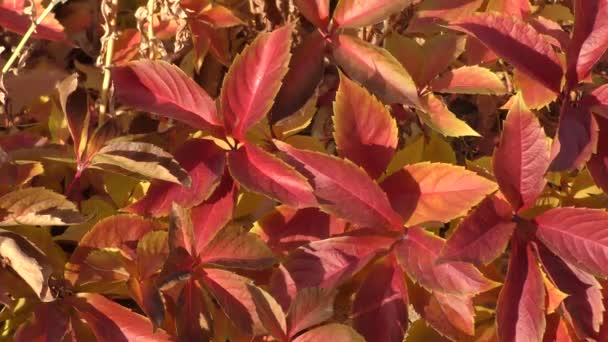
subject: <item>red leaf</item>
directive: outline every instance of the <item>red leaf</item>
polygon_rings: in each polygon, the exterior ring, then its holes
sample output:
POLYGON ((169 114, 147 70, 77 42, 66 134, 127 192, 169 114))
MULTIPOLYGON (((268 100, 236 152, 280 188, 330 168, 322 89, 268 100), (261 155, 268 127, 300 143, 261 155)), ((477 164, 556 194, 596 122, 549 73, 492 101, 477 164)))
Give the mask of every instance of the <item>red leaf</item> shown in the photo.
POLYGON ((568 262, 581 268, 593 274, 605 277, 608 276, 608 224, 608 213, 602 210, 582 208, 553 208, 536 217, 535 220, 538 226, 537 235, 542 242, 553 252, 568 262))
POLYGON ((583 97, 584 98, 580 101, 582 105, 586 106, 591 109, 592 112, 600 115, 605 118, 608 118, 608 84, 605 84, 595 88, 591 93, 583 97))
POLYGON ((423 317, 432 327, 443 335, 449 337, 453 340, 464 340, 464 335, 474 336, 475 330, 475 312, 472 299, 468 296, 460 296, 438 293, 434 293, 430 296, 428 304, 424 308, 423 317))
POLYGON ((501 341, 542 341, 546 325, 545 318, 545 290, 542 275, 531 247, 518 239, 514 239, 505 282, 498 298, 497 313, 498 336, 501 341))
POLYGON ((329 0, 295 0, 294 2, 297 7, 304 17, 309 21, 322 30, 326 30, 329 22, 329 15, 330 9, 329 0))
POLYGON ((570 337, 568 327, 565 322, 560 316, 559 314, 554 314, 547 317, 547 325, 544 337, 542 342, 572 342, 572 339, 570 337))
POLYGON ((495 11, 497 12, 511 14, 519 18, 527 19, 530 14, 532 10, 529 0, 490 0, 487 7, 486 11, 495 11))
POLYGON ((222 270, 209 268, 202 271, 199 276, 204 285, 213 295, 222 309, 234 324, 245 333, 256 335, 265 332, 263 325, 256 310, 255 303, 249 287, 252 285, 252 281, 237 274, 222 270))
POLYGON ((566 52, 568 68, 567 73, 568 86, 571 87, 584 80, 589 74, 594 65, 598 62, 608 47, 608 30, 605 29, 608 24, 608 1, 604 0, 574 1, 575 22, 572 39, 566 52))
POLYGON ((90 229, 82 238, 79 242, 78 246, 71 256, 69 262, 66 266, 65 277, 75 285, 78 281, 83 268, 87 267, 85 261, 90 252, 96 249, 109 248, 116 248, 135 261, 137 242, 150 231, 157 229, 157 227, 153 221, 130 215, 115 215, 101 220, 90 229))
POLYGON ((228 153, 228 164, 230 172, 237 182, 249 190, 266 196, 293 207, 298 208, 310 207, 316 205, 316 200, 313 194, 313 190, 306 178, 299 173, 286 163, 269 153, 259 148, 252 144, 247 143, 236 151, 232 151, 228 153))
POLYGON ((165 216, 169 213, 173 202, 187 208, 197 205, 210 196, 221 180, 225 165, 224 151, 210 140, 194 139, 186 142, 175 154, 175 158, 188 173, 192 181, 191 187, 187 188, 180 185, 164 181, 153 181, 144 198, 125 208, 126 211, 140 215, 149 214, 155 217, 165 216))
MULTIPOLYGON (((271 122, 274 123, 294 113, 305 105, 314 93, 323 75, 324 69, 324 52, 326 43, 325 39, 318 30, 316 30, 304 37, 302 42, 295 48, 289 65, 289 69, 285 77, 278 93, 271 111, 271 122)), ((303 1, 302 2, 308 3, 311 1, 303 1)))
POLYGON ((287 25, 272 32, 260 34, 234 61, 224 79, 221 95, 221 106, 225 128, 238 139, 243 139, 247 131, 265 116, 271 108, 273 101, 281 86, 281 82, 287 71, 290 58, 290 52, 292 25, 287 25))
POLYGON ((212 56, 216 58, 220 63, 227 66, 230 65, 230 60, 231 56, 230 54, 227 35, 222 31, 217 29, 206 22, 198 19, 194 19, 188 21, 194 43, 194 47, 197 58, 204 58, 207 52, 211 52, 212 56))
POLYGON ((194 279, 190 279, 185 283, 177 301, 175 319, 178 337, 184 341, 190 341, 211 339, 211 331, 201 325, 209 322, 211 315, 207 308, 205 295, 201 287, 194 279))
POLYGON ((334 104, 334 138, 337 149, 341 156, 349 159, 364 168, 372 178, 376 178, 382 174, 393 157, 398 141, 398 131, 396 122, 383 104, 361 87, 341 74, 339 86, 334 104))
POLYGON ((27 323, 21 324, 15 333, 14 340, 18 342, 47 341, 63 341, 70 329, 68 313, 56 302, 38 303, 33 314, 33 319, 27 323))
POLYGON ((412 226, 407 232, 405 239, 397 244, 394 250, 400 264, 411 278, 430 291, 436 291, 442 293, 463 296, 473 295, 494 288, 497 284, 484 277, 482 273, 472 265, 464 262, 453 262, 437 263, 438 257, 446 241, 421 228, 412 226))
POLYGON ((285 254, 294 249, 309 242, 326 239, 333 235, 343 233, 346 225, 344 221, 333 216, 325 213, 316 208, 309 208, 297 210, 287 206, 278 206, 270 213, 257 222, 255 233, 261 237, 275 253, 281 253, 285 254))
POLYGON ((407 286, 402 272, 392 256, 373 268, 364 280, 356 294, 352 307, 353 327, 370 342, 374 340, 402 342, 408 323, 408 297, 407 286))
POLYGON ((505 86, 498 76, 487 68, 476 66, 465 66, 446 72, 438 78, 431 82, 430 87, 436 92, 442 93, 465 94, 474 94, 497 95, 504 94, 508 91, 505 86))
POLYGON ((211 241, 218 231, 222 228, 231 220, 236 202, 237 190, 232 180, 226 173, 222 181, 211 197, 198 206, 191 209, 191 216, 193 224, 193 232, 195 240, 195 250, 197 254, 201 252, 204 247, 211 241))
POLYGON ((357 235, 349 235, 312 242, 293 251, 284 264, 294 282, 293 286, 299 289, 310 287, 318 287, 330 289, 339 286, 364 267, 375 257, 389 248, 394 241, 394 238, 379 235, 367 234, 359 234, 357 235))
POLYGON ((349 77, 357 81, 367 88, 386 104, 392 104, 396 103, 417 105, 419 102, 415 83, 400 63, 386 50, 352 36, 341 34, 332 39, 332 51, 334 59, 349 77))
POLYGON ((288 334, 289 338, 293 338, 298 333, 313 326, 320 324, 330 319, 334 314, 334 299, 336 295, 336 291, 312 287, 310 288, 305 288, 297 292, 296 296, 290 306, 288 316, 288 334))
POLYGON ((496 190, 496 184, 476 174, 461 167, 449 164, 439 163, 429 163, 425 162, 406 166, 384 180, 381 185, 387 194, 393 207, 406 221, 406 226, 411 226, 431 222, 447 222, 455 218, 466 214, 471 208, 479 203, 487 195, 496 190))
POLYGON ((340 0, 333 13, 333 19, 337 27, 342 28, 358 28, 375 24, 389 17, 391 14, 402 11, 405 7, 412 4, 415 0, 369 0, 365 1, 353 0, 340 0))
POLYGON ((295 163, 302 163, 297 168, 303 170, 313 186, 314 192, 320 204, 321 208, 327 211, 361 226, 373 228, 392 228, 399 229, 402 225, 402 219, 393 211, 386 195, 378 185, 364 171, 348 161, 332 156, 321 153, 296 149, 282 142, 274 141, 278 148, 296 161, 295 163))
POLYGON ((591 156, 591 158, 587 164, 588 169, 592 176, 594 181, 604 192, 608 193, 608 118, 595 115, 595 119, 599 127, 600 132, 597 143, 597 152, 591 156))
POLYGON ((557 99, 557 95, 551 90, 547 88, 541 83, 530 77, 516 68, 513 72, 513 84, 516 90, 518 90, 523 98, 524 102, 531 109, 538 109, 546 106, 557 99))
POLYGON ((560 92, 563 73, 559 58, 551 46, 532 26, 513 16, 495 13, 484 13, 451 23, 451 28, 462 31, 479 39, 489 48, 505 60, 537 80, 556 93, 560 92))
POLYGON ((123 104, 178 120, 198 129, 211 129, 216 130, 221 124, 217 115, 215 103, 197 83, 177 67, 163 61, 137 60, 112 69, 112 76, 116 90, 116 96, 123 104))
POLYGON ((238 18, 232 10, 226 7, 214 3, 212 7, 199 13, 197 18, 203 20, 212 24, 214 28, 227 28, 232 27, 243 24, 242 20, 238 18))
POLYGON ((256 235, 242 230, 241 227, 232 225, 220 230, 201 252, 199 256, 200 262, 210 266, 226 268, 257 269, 267 268, 273 265, 276 261, 272 252, 260 238, 256 235))
MULTIPOLYGON (((32 24, 32 20, 30 16, 24 12, 24 6, 25 2, 17 3, 14 1, 4 1, 0 7, 0 25, 2 28, 19 34, 23 36, 32 24)), ((55 19, 52 11, 41 24, 37 25, 36 29, 32 35, 33 38, 42 39, 56 42, 60 42, 69 45, 73 45, 68 39, 61 24, 55 19)), ((39 9, 42 10, 39 6, 35 6, 39 9)), ((41 10, 38 14, 39 16, 42 12, 41 10)))
POLYGON ((77 310, 81 317, 85 319, 98 341, 105 342, 144 340, 153 341, 171 341, 171 337, 161 330, 157 330, 153 333, 153 327, 151 323, 147 318, 136 313, 98 294, 88 293, 82 293, 77 296, 67 299, 77 310))
POLYGON ((556 255, 550 252, 542 243, 539 247, 539 253, 540 259, 547 274, 555 285, 563 292, 569 296, 563 300, 565 317, 574 328, 578 336, 582 339, 589 337, 596 338, 603 320, 602 317, 605 308, 602 302, 602 287, 596 278, 590 274, 583 271, 566 262, 556 255))
POLYGON ((477 265, 488 264, 496 258, 504 251, 515 228, 515 224, 512 220, 512 215, 510 205, 503 200, 495 196, 490 196, 483 201, 470 215, 460 222, 454 233, 450 236, 441 252, 441 259, 445 260, 470 262, 477 265))
POLYGON ((565 104, 560 117, 558 129, 556 136, 553 141, 552 154, 557 153, 550 166, 550 171, 561 171, 577 169, 581 169, 590 158, 596 149, 598 141, 598 133, 599 129, 596 121, 589 109, 582 107, 572 107, 565 104))
POLYGON ((321 341, 344 342, 365 342, 365 339, 361 336, 352 328, 346 325, 336 323, 333 323, 312 329, 293 340, 293 342, 316 342, 321 341))
POLYGON ((549 165, 549 151, 546 136, 535 114, 527 109, 519 94, 506 118, 500 144, 493 154, 493 169, 501 191, 509 201, 514 209, 518 211, 533 205, 536 199, 543 189, 546 183, 544 175, 549 165))

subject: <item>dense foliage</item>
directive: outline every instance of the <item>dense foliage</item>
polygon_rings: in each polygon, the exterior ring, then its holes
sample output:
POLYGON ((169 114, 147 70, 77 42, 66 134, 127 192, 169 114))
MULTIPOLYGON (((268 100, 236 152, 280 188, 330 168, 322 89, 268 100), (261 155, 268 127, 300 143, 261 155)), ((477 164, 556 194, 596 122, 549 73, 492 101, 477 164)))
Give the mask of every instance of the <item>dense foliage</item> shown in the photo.
POLYGON ((608 0, 87 0, 49 1, 2 0, 0 10, 2 72, 0 105, 0 337, 18 341, 381 341, 608 341, 608 127, 608 78, 605 67, 608 44, 608 0))

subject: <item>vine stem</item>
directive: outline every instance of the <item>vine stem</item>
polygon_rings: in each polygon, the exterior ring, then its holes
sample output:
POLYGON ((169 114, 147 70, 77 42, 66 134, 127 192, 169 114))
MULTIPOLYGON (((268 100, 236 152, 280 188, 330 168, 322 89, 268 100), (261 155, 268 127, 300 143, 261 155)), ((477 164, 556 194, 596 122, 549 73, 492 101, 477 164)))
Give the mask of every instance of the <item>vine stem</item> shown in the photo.
POLYGON ((1 73, 3 74, 7 73, 12 66, 20 55, 23 48, 29 39, 36 29, 48 15, 52 10, 56 4, 61 1, 52 1, 48 6, 36 20, 32 23, 11 55, 9 59, 5 64, 2 69, 1 73))
POLYGON ((104 75, 102 85, 99 114, 99 126, 103 125, 106 116, 108 99, 111 77, 110 67, 111 67, 114 52, 115 40, 116 17, 115 12, 118 5, 118 0, 111 0, 112 15, 108 23, 108 27, 109 33, 103 70, 104 75))

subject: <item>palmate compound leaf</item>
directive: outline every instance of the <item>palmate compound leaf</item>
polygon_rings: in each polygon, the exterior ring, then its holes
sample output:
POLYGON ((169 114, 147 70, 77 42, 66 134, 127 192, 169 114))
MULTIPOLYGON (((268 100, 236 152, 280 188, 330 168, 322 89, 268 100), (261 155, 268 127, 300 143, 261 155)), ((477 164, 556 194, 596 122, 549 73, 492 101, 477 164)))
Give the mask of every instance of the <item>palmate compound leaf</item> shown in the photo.
POLYGON ((413 227, 407 230, 406 238, 396 245, 394 251, 401 266, 410 276, 413 280, 428 290, 452 295, 469 296, 495 288, 498 284, 488 279, 476 268, 471 264, 459 261, 438 263, 440 253, 445 244, 445 240, 419 227, 413 227))
POLYGON ((5 226, 25 225, 46 226, 61 226, 79 224, 84 222, 85 218, 79 212, 76 206, 62 195, 40 187, 33 187, 14 191, 0 196, 0 227, 5 226))
POLYGON ((350 221, 363 227, 401 229, 402 225, 402 220, 396 212, 392 209, 387 197, 380 187, 361 169, 347 160, 342 159, 321 153, 297 149, 280 141, 275 141, 276 146, 289 157, 291 163, 309 179, 320 206, 323 210, 350 221))
POLYGON ((356 37, 343 34, 332 38, 331 44, 333 57, 337 63, 348 76, 360 83, 368 89, 382 101, 386 104, 392 104, 396 103, 412 105, 418 105, 419 101, 416 86, 411 77, 401 64, 386 50, 364 41, 356 37))
POLYGON ((431 222, 446 222, 463 215, 474 206, 478 204, 483 198, 497 189, 496 184, 489 180, 461 167, 443 163, 423 163, 408 165, 393 174, 384 180, 381 185, 386 193, 393 207, 405 220, 407 226, 411 226, 431 222))
POLYGON ((450 23, 450 28, 462 31, 476 38, 506 61, 543 84, 556 93, 560 93, 563 72, 560 60, 550 44, 531 26, 520 19, 510 15, 495 13, 483 13, 450 23))
POLYGON ((333 13, 333 19, 338 28, 357 28, 375 24, 387 18, 392 14, 401 11, 407 6, 415 2, 414 0, 368 0, 364 1, 358 0, 340 0, 337 5, 333 13))
POLYGON ((608 213, 602 210, 582 208, 555 208, 547 211, 535 218, 538 228, 536 233, 540 240, 554 253, 569 263, 595 275, 608 278, 608 213))
POLYGON ((32 289, 40 299, 41 301, 46 302, 52 301, 55 299, 49 287, 48 281, 53 271, 53 269, 47 258, 39 248, 26 238, 18 234, 2 229, 0 229, 0 256, 32 289))
POLYGON ((77 295, 70 297, 66 300, 76 309, 80 317, 84 318, 98 341, 103 342, 144 340, 151 341, 171 341, 171 338, 165 331, 158 329, 154 331, 153 326, 148 318, 138 314, 99 294, 91 293, 81 293, 77 295))
POLYGON ((309 21, 322 30, 326 30, 329 23, 330 5, 330 0, 294 0, 295 4, 303 16, 309 21))
POLYGON ((99 150, 91 160, 90 167, 94 167, 126 174, 129 175, 135 175, 149 179, 157 179, 186 186, 190 186, 192 181, 188 174, 171 155, 160 148, 152 144, 140 142, 120 141, 110 143, 99 150))
POLYGON ((465 66, 448 71, 439 77, 429 84, 433 91, 441 93, 463 94, 501 95, 507 93, 507 88, 500 78, 495 73, 488 69, 478 66, 465 66))
POLYGON ((391 342, 391 341, 402 342, 404 334, 407 329, 408 319, 408 291, 404 275, 397 263, 394 256, 390 256, 375 265, 362 283, 356 294, 352 307, 353 327, 369 341, 377 340, 391 342))
POLYGON ((138 60, 112 69, 112 76, 116 90, 116 96, 123 104, 131 106, 140 110, 156 113, 185 123, 195 128, 216 130, 222 125, 217 115, 216 106, 212 98, 192 79, 177 67, 162 61, 138 60))
POLYGON ((514 238, 505 282, 499 296, 497 306, 497 320, 498 336, 501 341, 542 341, 546 325, 545 316, 545 288, 543 282, 542 274, 531 245, 519 239, 514 238))
POLYGON ((199 139, 188 140, 175 154, 176 161, 186 170, 191 183, 190 188, 180 185, 161 180, 153 181, 145 196, 138 201, 123 210, 140 215, 149 214, 155 217, 163 216, 169 213, 173 202, 185 207, 190 207, 198 205, 210 196, 221 181, 225 166, 225 152, 211 141, 199 139))
POLYGON ((279 91, 283 77, 287 72, 290 59, 291 34, 293 29, 293 25, 286 25, 271 32, 260 34, 242 53, 237 56, 225 77, 220 97, 220 101, 224 124, 228 132, 238 139, 243 139, 248 130, 264 117, 271 108, 275 97, 279 91))
POLYGON ((334 104, 334 138, 338 152, 344 157, 363 167, 372 178, 376 178, 382 174, 393 157, 398 141, 398 130, 395 120, 385 106, 363 88, 340 73, 340 83, 334 104))
POLYGON ((566 52, 567 60, 567 80, 570 87, 574 86, 586 78, 589 74, 594 65, 598 62, 608 47, 608 31, 605 29, 608 24, 608 1, 604 0, 590 0, 586 1, 576 1, 574 6, 575 20, 572 39, 566 52))
POLYGON ((259 193, 295 208, 302 208, 315 206, 317 204, 311 187, 306 178, 289 165, 273 155, 252 144, 247 143, 237 150, 228 153, 228 167, 233 177, 239 184, 251 191, 259 193))
POLYGON ((481 202, 477 208, 461 221, 454 232, 448 239, 441 253, 441 260, 446 260, 470 262, 476 265, 488 264, 501 254, 505 249, 515 228, 515 224, 512 220, 512 212, 510 204, 497 196, 490 196, 481 202))
POLYGON ((536 115, 527 108, 520 95, 517 95, 504 123, 500 144, 495 150, 492 161, 495 176, 500 189, 512 206, 514 210, 518 211, 532 206, 538 196, 542 191, 546 183, 544 175, 548 168, 550 160, 548 142, 544 131, 536 115))

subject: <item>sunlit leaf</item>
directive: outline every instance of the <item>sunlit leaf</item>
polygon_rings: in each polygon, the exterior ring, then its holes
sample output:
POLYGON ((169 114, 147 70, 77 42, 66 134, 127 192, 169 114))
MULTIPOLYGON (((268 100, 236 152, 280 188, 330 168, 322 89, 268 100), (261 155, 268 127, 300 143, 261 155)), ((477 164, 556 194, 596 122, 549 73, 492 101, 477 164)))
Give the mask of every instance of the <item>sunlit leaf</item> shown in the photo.
POLYGON ((386 18, 392 14, 400 11, 415 1, 413 0, 369 0, 365 1, 353 0, 340 0, 337 5, 333 13, 333 19, 338 27, 347 28, 356 28, 375 24, 386 18))
POLYGON ((85 218, 79 213, 75 205, 69 201, 62 195, 40 187, 32 187, 14 191, 6 194, 0 197, 0 226, 28 225, 51 226, 61 226, 77 224, 84 222, 85 218))
POLYGON ((497 75, 488 69, 477 66, 464 66, 447 72, 431 82, 430 87, 436 92, 442 93, 465 94, 475 94, 496 95, 505 94, 507 90, 504 84, 497 75))

